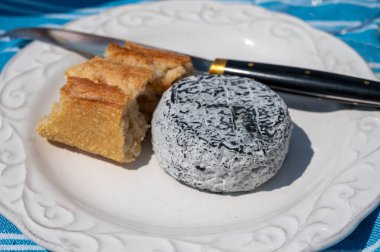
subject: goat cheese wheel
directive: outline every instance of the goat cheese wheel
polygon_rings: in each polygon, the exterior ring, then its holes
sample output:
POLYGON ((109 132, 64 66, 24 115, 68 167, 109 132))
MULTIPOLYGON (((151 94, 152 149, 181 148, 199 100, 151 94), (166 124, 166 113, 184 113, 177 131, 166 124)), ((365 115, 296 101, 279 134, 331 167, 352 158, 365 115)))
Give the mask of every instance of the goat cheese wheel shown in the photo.
POLYGON ((233 192, 250 191, 264 183, 276 174, 282 164, 287 152, 292 129, 292 125, 287 106, 280 96, 266 86, 252 79, 234 76, 214 75, 198 75, 182 79, 165 92, 154 114, 152 122, 152 140, 154 152, 158 160, 160 167, 177 180, 195 188, 215 192, 233 192))

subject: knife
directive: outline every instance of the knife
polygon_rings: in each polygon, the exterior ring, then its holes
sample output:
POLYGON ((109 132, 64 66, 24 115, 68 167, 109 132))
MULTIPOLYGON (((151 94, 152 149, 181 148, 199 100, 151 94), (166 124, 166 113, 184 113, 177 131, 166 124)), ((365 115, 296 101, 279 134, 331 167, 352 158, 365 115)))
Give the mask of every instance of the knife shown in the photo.
MULTIPOLYGON (((269 86, 275 90, 321 98, 347 103, 380 107, 380 82, 376 81, 316 70, 255 62, 252 61, 248 62, 236 60, 222 59, 216 59, 212 61, 198 57, 187 55, 190 56, 195 70, 198 72, 207 72, 211 74, 222 74, 235 75, 252 78, 269 86)), ((51 44, 59 46, 78 53, 88 58, 98 55, 102 55, 105 49, 109 43, 117 43, 121 45, 126 41, 118 39, 85 33, 61 29, 51 28, 22 28, 9 31, 1 35, 0 37, 20 38, 25 39, 42 41, 51 44)), ((151 46, 143 45, 152 48, 156 48, 151 46)))

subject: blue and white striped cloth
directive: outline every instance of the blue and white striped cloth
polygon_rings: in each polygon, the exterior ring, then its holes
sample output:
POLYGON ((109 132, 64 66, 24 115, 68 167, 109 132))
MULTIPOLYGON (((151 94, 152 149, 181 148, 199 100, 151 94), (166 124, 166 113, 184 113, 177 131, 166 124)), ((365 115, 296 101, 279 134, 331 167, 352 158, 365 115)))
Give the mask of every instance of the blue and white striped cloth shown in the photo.
MULTIPOLYGON (((376 75, 380 78, 380 0, 253 0, 249 1, 240 0, 240 2, 246 2, 258 5, 272 10, 287 13, 299 17, 311 25, 328 32, 343 40, 357 51, 368 63, 376 75)), ((59 26, 65 23, 88 15, 95 14, 107 8, 124 4, 143 2, 138 0, 16 0, 0 0, 0 33, 14 28, 27 26, 59 26)), ((380 251, 380 207, 379 207, 363 221, 349 237, 325 251, 380 251)), ((0 251, 47 251, 27 238, 7 219, 0 215, 0 251)), ((11 57, 24 46, 24 42, 19 40, 13 41, 0 41, 0 70, 11 57)))

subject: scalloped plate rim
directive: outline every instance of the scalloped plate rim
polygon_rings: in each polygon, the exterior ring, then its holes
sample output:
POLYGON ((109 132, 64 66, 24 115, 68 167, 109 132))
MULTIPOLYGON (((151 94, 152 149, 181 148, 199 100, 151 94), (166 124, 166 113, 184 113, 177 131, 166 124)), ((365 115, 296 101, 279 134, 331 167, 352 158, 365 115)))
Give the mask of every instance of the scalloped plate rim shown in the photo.
MULTIPOLYGON (((321 244, 318 249, 322 249, 330 246, 340 241, 350 234, 360 223, 363 219, 367 216, 377 207, 380 202, 380 196, 378 196, 376 201, 375 201, 370 205, 366 207, 348 224, 339 232, 339 235, 332 237, 328 240, 325 240, 325 243, 321 244)), ((24 223, 22 219, 15 216, 10 212, 8 212, 5 206, 0 201, 0 212, 7 218, 15 224, 26 236, 49 249, 63 249, 60 245, 47 241, 40 237, 36 234, 30 231, 24 223)), ((12 59, 8 61, 1 74, 12 65, 12 63, 20 58, 20 53, 17 53, 12 59)), ((366 64, 359 54, 343 42, 342 45, 345 45, 347 50, 351 50, 351 53, 357 54, 357 57, 361 58, 363 62, 362 63, 366 64)), ((285 14, 281 14, 281 15, 290 17, 300 22, 305 23, 303 21, 293 16, 285 14)), ((338 40, 338 39, 322 31, 310 27, 313 31, 321 32, 327 34, 331 38, 338 40)), ((21 51, 26 51, 32 45, 28 45, 21 51)), ((122 8, 126 6, 136 5, 134 3, 129 5, 121 6, 115 8, 122 8)), ((65 26, 74 24, 78 21, 74 21, 65 25, 65 26)), ((260 8, 262 7, 256 6, 249 6, 256 8, 260 8)), ((151 2, 146 2, 142 4, 151 4, 151 2)), ((374 79, 375 78, 373 74, 371 73, 374 79)), ((367 66, 368 70, 370 68, 367 66)))

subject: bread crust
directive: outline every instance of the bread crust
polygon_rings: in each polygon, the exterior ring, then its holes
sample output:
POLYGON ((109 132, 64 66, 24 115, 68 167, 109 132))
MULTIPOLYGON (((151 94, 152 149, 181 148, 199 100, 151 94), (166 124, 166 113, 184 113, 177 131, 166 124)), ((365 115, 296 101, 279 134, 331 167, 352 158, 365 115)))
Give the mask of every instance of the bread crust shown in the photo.
POLYGON ((135 43, 127 42, 123 47, 115 43, 111 43, 107 48, 105 52, 105 57, 112 62, 116 62, 124 65, 135 66, 151 70, 153 73, 153 79, 151 83, 154 89, 160 94, 172 85, 174 81, 182 77, 184 77, 193 73, 191 62, 191 57, 167 51, 143 47, 135 43))
POLYGON ((163 67, 170 68, 175 67, 179 65, 184 65, 192 61, 189 56, 168 51, 164 50, 144 47, 135 43, 130 42, 126 42, 123 47, 115 43, 110 43, 105 52, 106 54, 106 58, 119 55, 125 57, 127 56, 133 58, 137 58, 140 62, 141 66, 148 66, 156 63, 154 62, 159 60, 163 67))
POLYGON ((76 77, 68 77, 67 83, 60 89, 61 96, 65 96, 70 97, 74 99, 79 99, 91 101, 93 102, 106 104, 110 106, 113 106, 118 109, 122 109, 130 99, 119 87, 113 86, 108 85, 100 82, 96 83, 88 79, 76 77))
POLYGON ((77 77, 89 79, 96 83, 103 83, 112 86, 116 86, 123 90, 126 94, 132 98, 134 98, 144 91, 148 82, 152 77, 152 71, 149 69, 131 66, 126 67, 126 66, 105 60, 99 57, 95 57, 81 64, 72 67, 68 69, 65 73, 67 78, 72 77, 77 77))

